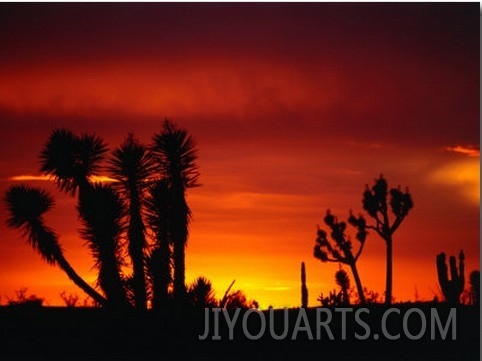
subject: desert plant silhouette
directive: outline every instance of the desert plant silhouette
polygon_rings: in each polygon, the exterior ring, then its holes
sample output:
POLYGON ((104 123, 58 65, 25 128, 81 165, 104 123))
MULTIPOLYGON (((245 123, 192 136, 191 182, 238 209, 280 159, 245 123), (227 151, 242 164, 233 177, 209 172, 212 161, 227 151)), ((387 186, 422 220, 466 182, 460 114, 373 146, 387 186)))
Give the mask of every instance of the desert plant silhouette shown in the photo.
POLYGON ((149 186, 148 195, 146 200, 147 206, 147 221, 150 227, 154 231, 155 237, 152 253, 148 256, 148 268, 152 286, 153 297, 152 298, 153 308, 159 309, 164 307, 170 303, 169 286, 172 282, 171 261, 171 240, 170 236, 171 216, 171 189, 165 179, 159 179, 149 186))
POLYGON ((113 307, 118 308, 123 308, 128 306, 128 300, 121 273, 121 267, 123 263, 121 254, 120 239, 125 227, 125 210, 124 205, 120 198, 113 188, 107 185, 101 184, 95 184, 89 191, 81 195, 78 208, 81 216, 82 227, 80 231, 82 236, 87 242, 96 263, 95 264, 99 271, 98 282, 113 307))
POLYGON ((128 205, 128 250, 133 266, 132 286, 134 295, 135 307, 141 310, 147 308, 147 290, 145 270, 145 257, 144 252, 147 245, 143 215, 144 192, 148 184, 147 181, 152 174, 153 170, 153 163, 147 148, 134 138, 133 134, 129 134, 122 145, 114 150, 110 159, 110 171, 114 179, 118 180, 118 183, 114 183, 121 192, 123 198, 128 205))
POLYGON ((180 304, 186 301, 185 270, 185 250, 191 213, 185 198, 186 189, 198 186, 199 173, 195 161, 197 157, 194 140, 187 132, 166 119, 161 130, 153 136, 151 145, 145 147, 130 133, 121 145, 112 152, 106 163, 108 148, 104 141, 96 135, 86 134, 77 135, 66 129, 56 129, 50 135, 40 154, 41 171, 52 178, 59 190, 77 198, 77 209, 81 226, 79 235, 86 240, 98 271, 98 283, 104 296, 87 284, 72 268, 63 256, 62 249, 55 232, 44 224, 43 214, 52 208, 54 199, 44 190, 24 185, 10 186, 5 195, 5 200, 10 216, 7 222, 9 227, 20 229, 27 240, 49 264, 58 264, 74 282, 100 305, 116 308, 134 307, 139 310, 145 310, 149 302, 155 307, 166 307, 170 298, 171 283, 175 300, 180 304), (95 176, 109 175, 107 183, 95 182, 95 176), (125 246, 131 262, 124 258, 125 246), (130 266, 132 275, 122 273, 130 266), (172 264, 174 269, 174 278, 170 277, 172 264), (147 232, 148 226, 154 232, 147 232))
POLYGON ((207 307, 217 307, 218 303, 215 297, 214 291, 210 280, 206 278, 201 276, 199 277, 188 287, 187 292, 189 303, 193 305, 196 309, 203 309, 207 307))
MULTIPOLYGON (((338 222, 337 218, 328 210, 324 220, 325 224, 331 229, 330 239, 326 231, 318 227, 316 242, 314 249, 314 257, 324 262, 333 262, 342 263, 350 266, 355 282, 360 301, 361 303, 365 303, 363 288, 357 268, 356 263, 363 250, 366 238, 366 232, 360 229, 355 238, 361 243, 355 256, 352 252, 352 241, 345 234, 347 224, 344 222, 338 222)), ((359 224, 363 224, 364 220, 361 216, 357 221, 359 224)))
POLYGON ((57 264, 67 275, 74 283, 101 305, 106 305, 107 300, 90 286, 78 275, 65 258, 57 236, 54 231, 44 224, 43 214, 53 207, 53 199, 46 191, 28 186, 24 185, 18 185, 12 187, 6 192, 5 199, 10 215, 6 223, 10 227, 20 229, 24 237, 49 265, 53 265, 57 264))
POLYGON ((473 305, 479 306, 480 304, 480 272, 479 270, 475 270, 470 273, 469 278, 470 288, 469 292, 470 298, 470 303, 473 305))
POLYGON ((451 304, 460 304, 460 297, 464 289, 465 279, 465 267, 464 262, 465 256, 462 249, 459 254, 459 267, 457 268, 455 256, 450 256, 449 260, 450 274, 451 278, 448 277, 448 268, 446 264, 446 256, 444 252, 441 253, 436 256, 436 263, 438 279, 440 286, 446 301, 451 304))
POLYGON ((169 234, 173 247, 174 270, 173 291, 174 298, 177 303, 181 303, 185 301, 186 294, 185 275, 185 249, 187 242, 191 212, 186 202, 185 195, 187 189, 199 186, 198 181, 199 173, 195 161, 197 157, 197 152, 193 138, 192 138, 185 129, 177 128, 171 121, 165 120, 162 132, 154 135, 153 140, 153 145, 151 149, 157 170, 167 182, 170 198, 169 234))
POLYGON ((359 231, 365 232, 368 229, 374 230, 384 241, 386 245, 386 277, 385 304, 391 304, 392 300, 392 288, 393 266, 392 256, 393 252, 393 235, 413 207, 413 202, 410 194, 408 190, 402 191, 400 187, 396 188, 391 188, 389 192, 387 182, 381 175, 370 189, 367 185, 363 195, 363 208, 375 222, 374 226, 367 224, 364 220, 360 223, 360 218, 350 217, 350 222, 359 228, 359 231), (389 209, 395 218, 390 220, 389 209), (388 193, 391 194, 388 200, 388 193))

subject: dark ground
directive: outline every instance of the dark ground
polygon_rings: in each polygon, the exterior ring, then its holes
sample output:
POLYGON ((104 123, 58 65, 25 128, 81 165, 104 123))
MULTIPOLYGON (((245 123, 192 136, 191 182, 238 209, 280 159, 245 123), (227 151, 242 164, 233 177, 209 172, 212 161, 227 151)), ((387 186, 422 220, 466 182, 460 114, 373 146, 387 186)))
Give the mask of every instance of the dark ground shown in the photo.
MULTIPOLYGON (((306 309, 314 340, 308 340, 307 333, 301 330, 295 340, 291 340, 299 310, 294 308, 289 311, 288 336, 283 340, 274 340, 269 333, 269 318, 266 312, 266 330, 261 340, 251 341, 245 336, 242 326, 243 313, 239 315, 234 330, 233 340, 228 340, 228 330, 223 314, 220 315, 220 340, 212 340, 213 317, 211 312, 209 338, 200 341, 198 336, 204 334, 205 317, 204 310, 197 312, 192 310, 177 314, 158 315, 151 313, 141 315, 111 312, 100 309, 37 307, 0 307, 0 360, 25 359, 37 359, 42 356, 54 360, 87 359, 174 360, 298 360, 310 358, 314 360, 465 360, 479 360, 480 334, 480 312, 478 308, 461 306, 456 310, 456 339, 452 340, 451 327, 446 340, 441 340, 440 333, 437 328, 435 341, 430 339, 431 321, 431 308, 435 307, 444 326, 450 311, 448 306, 440 304, 397 304, 392 306, 402 311, 400 315, 393 313, 388 316, 387 330, 392 334, 401 333, 400 339, 391 341, 383 337, 380 326, 383 315, 387 308, 380 305, 368 306, 369 314, 361 314, 361 319, 370 326, 371 336, 366 340, 357 340, 353 334, 364 335, 366 331, 355 320, 353 313, 346 315, 346 340, 341 340, 341 313, 332 310, 333 319, 329 324, 335 340, 330 340, 323 328, 320 340, 316 340, 316 308, 306 309), (404 334, 402 324, 404 313, 412 307, 418 307, 427 317, 426 331, 420 340, 410 340, 404 334), (374 340, 373 334, 380 334, 379 340, 374 340)), ((417 334, 421 329, 420 315, 412 313, 409 318, 408 328, 412 334, 417 334)), ((260 330, 259 315, 251 314, 248 319, 248 329, 254 335, 260 330)), ((274 326, 277 334, 283 333, 283 310, 275 311, 274 326)))

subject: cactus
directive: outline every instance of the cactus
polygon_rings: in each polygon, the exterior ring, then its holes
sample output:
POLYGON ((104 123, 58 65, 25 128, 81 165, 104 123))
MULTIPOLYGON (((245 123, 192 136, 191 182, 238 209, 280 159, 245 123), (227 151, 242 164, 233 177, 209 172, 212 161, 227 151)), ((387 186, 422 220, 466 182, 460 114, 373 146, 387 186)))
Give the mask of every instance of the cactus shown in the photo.
POLYGON ((474 305, 479 306, 480 304, 480 271, 476 270, 475 270, 470 273, 469 277, 470 289, 470 301, 471 305, 474 305))
POLYGON ((301 264, 301 307, 304 308, 308 307, 308 290, 306 284, 306 277, 305 264, 303 261, 301 264))
POLYGON ((438 277, 438 280, 446 301, 451 304, 460 304, 460 296, 463 292, 465 280, 464 273, 464 259, 465 257, 462 249, 459 254, 459 266, 457 271, 456 259, 455 256, 450 256, 449 262, 451 279, 448 279, 448 269, 446 263, 446 256, 444 252, 441 253, 436 256, 436 261, 438 277))

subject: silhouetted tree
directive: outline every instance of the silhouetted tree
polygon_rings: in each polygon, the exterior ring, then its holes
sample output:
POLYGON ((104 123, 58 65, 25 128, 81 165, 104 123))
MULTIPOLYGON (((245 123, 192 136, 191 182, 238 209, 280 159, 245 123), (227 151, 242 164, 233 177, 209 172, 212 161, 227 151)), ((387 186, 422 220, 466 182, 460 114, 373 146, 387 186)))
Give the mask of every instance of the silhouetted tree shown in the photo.
POLYGON ((145 226, 142 215, 142 208, 144 191, 147 186, 147 181, 152 175, 152 162, 146 147, 141 144, 134 138, 132 134, 129 134, 122 145, 114 150, 110 162, 110 170, 114 178, 119 181, 120 189, 122 194, 128 205, 128 250, 133 266, 133 274, 132 281, 134 294, 135 308, 141 310, 147 308, 147 289, 145 273, 145 262, 144 251, 147 244, 145 234, 145 226))
POLYGON ((173 286, 174 298, 178 303, 182 303, 185 299, 186 292, 185 277, 185 248, 187 243, 189 222, 191 217, 191 213, 185 198, 185 193, 188 188, 198 186, 197 182, 199 174, 195 161, 197 157, 194 141, 186 130, 178 128, 167 119, 164 123, 163 130, 159 133, 154 135, 152 150, 158 171, 167 182, 171 193, 170 234, 170 238, 173 244, 174 272, 174 282, 173 286))
POLYGON ((22 230, 24 237, 49 265, 53 265, 57 264, 67 275, 74 283, 97 302, 102 305, 106 305, 106 299, 97 292, 91 287, 78 275, 65 258, 55 232, 44 224, 43 215, 45 213, 53 207, 53 200, 51 196, 43 190, 24 185, 17 185, 9 188, 6 193, 5 200, 10 215, 7 221, 7 225, 12 228, 16 228, 22 230))
MULTIPOLYGON (((185 250, 191 213, 186 201, 185 194, 187 189, 198 185, 197 180, 199 175, 195 161, 197 157, 194 142, 185 129, 178 128, 166 120, 161 132, 154 135, 151 147, 147 149, 129 134, 121 146, 115 149, 109 160, 109 168, 114 184, 94 183, 95 177, 101 172, 107 148, 102 139, 94 135, 84 134, 78 136, 66 129, 57 129, 51 133, 40 154, 41 171, 52 178, 61 191, 77 198, 77 209, 82 226, 81 236, 86 239, 99 271, 98 284, 105 293, 106 299, 91 288, 76 275, 62 256, 60 246, 51 253, 39 252, 45 257, 55 255, 55 260, 77 284, 93 297, 98 304, 124 308, 134 304, 137 309, 145 309, 152 289, 152 303, 155 308, 169 304, 171 283, 176 302, 181 305, 186 299, 185 272, 185 250), (125 235, 127 239, 126 245, 132 264, 133 271, 131 275, 124 276, 121 270, 124 265, 121 240, 125 235), (147 233, 146 223, 154 233, 147 233), (174 268, 174 283, 171 276, 171 268, 174 268)), ((57 243, 57 236, 40 221, 30 217, 28 222, 12 218, 10 226, 27 230, 25 234, 35 247, 57 243)), ((12 212, 30 212, 27 207, 14 200, 10 204, 12 212)), ((37 212, 39 220, 50 205, 37 212)), ((43 191, 36 190, 41 197, 43 191)), ((12 193, 8 199, 15 198, 12 193)), ((48 258, 49 264, 55 262, 48 258)))
MULTIPOLYGON (((319 228, 317 233, 316 244, 314 248, 314 256, 323 262, 335 262, 349 265, 353 275, 361 303, 365 303, 362 285, 356 265, 358 259, 362 252, 366 238, 366 233, 361 226, 356 236, 360 244, 357 253, 353 256, 352 249, 352 242, 345 234, 346 226, 346 222, 338 222, 336 217, 331 214, 329 209, 324 219, 325 224, 330 228, 331 241, 328 237, 328 233, 319 228)), ((363 217, 351 221, 356 222, 362 225, 364 221, 363 217)))
POLYGON ((392 262, 393 244, 393 235, 413 207, 413 202, 410 194, 408 190, 402 191, 400 187, 391 189, 388 193, 388 185, 386 181, 381 175, 375 182, 374 186, 370 189, 367 185, 363 195, 363 208, 376 223, 373 225, 358 225, 360 230, 371 229, 375 231, 386 243, 386 280, 385 303, 390 304, 392 300, 392 286, 393 266, 392 262), (393 220, 389 215, 389 210, 395 218, 393 220), (390 195, 388 200, 388 194, 390 195))
POLYGON ((118 195, 112 187, 100 184, 94 184, 89 192, 80 195, 78 208, 83 227, 81 230, 82 237, 87 240, 89 247, 96 262, 96 266, 99 270, 98 283, 105 293, 110 304, 114 307, 119 308, 123 308, 128 306, 128 302, 120 269, 123 264, 120 251, 120 237, 125 228, 123 220, 125 215, 125 210, 124 205, 118 195))
POLYGON ((87 191, 90 187, 90 177, 96 174, 100 169, 100 163, 103 159, 107 151, 107 147, 103 140, 94 135, 84 134, 78 137, 70 131, 65 129, 56 129, 51 133, 47 142, 40 154, 41 170, 46 175, 52 176, 59 189, 72 195, 76 194, 77 188, 81 191, 87 191))
POLYGON ((464 261, 465 256, 462 249, 459 254, 459 267, 457 271, 456 259, 455 256, 450 256, 449 260, 451 280, 448 276, 448 269, 446 263, 446 256, 444 252, 441 253, 436 256, 436 261, 438 280, 442 291, 447 302, 451 304, 460 304, 460 296, 464 290, 465 278, 464 274, 465 270, 464 261))
POLYGON ((78 202, 77 209, 84 228, 82 232, 83 237, 87 239, 99 270, 99 284, 105 293, 110 305, 116 307, 125 307, 127 303, 127 298, 120 272, 119 241, 120 234, 123 230, 119 217, 123 217, 123 206, 114 191, 108 186, 96 185, 91 182, 91 177, 97 174, 101 169, 101 163, 107 151, 107 147, 103 140, 95 135, 85 134, 78 136, 65 129, 59 129, 52 132, 40 155, 41 165, 41 171, 48 175, 53 176, 54 180, 61 190, 73 195, 78 191, 78 202))

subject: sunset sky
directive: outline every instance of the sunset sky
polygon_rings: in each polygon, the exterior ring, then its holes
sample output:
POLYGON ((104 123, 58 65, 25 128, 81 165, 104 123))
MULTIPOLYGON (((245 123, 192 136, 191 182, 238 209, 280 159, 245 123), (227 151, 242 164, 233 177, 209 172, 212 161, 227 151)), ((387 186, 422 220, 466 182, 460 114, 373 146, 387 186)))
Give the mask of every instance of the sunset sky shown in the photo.
MULTIPOLYGON (((263 307, 300 306, 300 263, 306 262, 310 306, 316 306, 318 295, 335 289, 334 274, 339 265, 322 263, 313 257, 317 226, 322 226, 326 209, 345 219, 351 208, 356 214, 363 212, 361 201, 365 186, 383 173, 390 186, 408 186, 416 205, 394 236, 394 295, 397 301, 432 299, 438 290, 435 255, 443 251, 453 256, 463 249, 466 254, 466 275, 479 267, 480 163, 479 146, 479 4, 419 3, 385 4, 264 3, 30 4, 0 4, 0 194, 13 184, 25 183, 46 188, 55 196, 56 206, 45 219, 59 234, 68 261, 93 285, 96 277, 92 258, 79 233, 74 199, 60 193, 51 183, 40 178, 38 155, 52 130, 59 127, 99 135, 114 149, 130 131, 147 144, 166 117, 187 130, 197 140, 201 187, 189 191, 188 200, 193 216, 186 258, 188 282, 201 275, 210 278, 220 298, 231 281, 263 307)), ((59 268, 46 265, 17 232, 6 228, 7 213, 3 202, 0 208, 0 292, 2 304, 21 287, 46 299, 46 304, 61 305, 61 291, 84 296, 59 268)), ((370 234, 358 266, 363 285, 383 295, 385 284, 385 243, 374 234, 370 234)))

